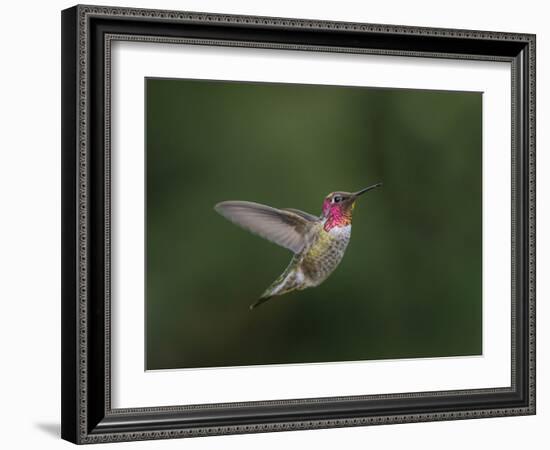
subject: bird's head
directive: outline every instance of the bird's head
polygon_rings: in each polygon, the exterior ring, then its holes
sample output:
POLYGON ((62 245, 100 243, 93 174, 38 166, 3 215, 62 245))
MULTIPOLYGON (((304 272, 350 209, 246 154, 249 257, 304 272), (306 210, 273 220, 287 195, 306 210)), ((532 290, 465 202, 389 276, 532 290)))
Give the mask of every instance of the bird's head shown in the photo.
POLYGON ((363 194, 382 185, 382 183, 378 183, 353 193, 349 192, 339 191, 330 193, 324 200, 322 210, 323 217, 327 218, 328 221, 332 222, 332 226, 340 226, 349 224, 351 222, 352 212, 358 197, 363 194))

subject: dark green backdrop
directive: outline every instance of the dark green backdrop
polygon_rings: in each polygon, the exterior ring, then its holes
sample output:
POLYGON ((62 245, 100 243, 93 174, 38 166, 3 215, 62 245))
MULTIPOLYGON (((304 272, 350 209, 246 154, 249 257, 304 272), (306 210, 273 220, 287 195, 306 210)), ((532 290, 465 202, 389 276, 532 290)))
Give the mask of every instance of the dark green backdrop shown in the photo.
POLYGON ((146 132, 147 166, 146 367, 150 369, 472 355, 482 352, 481 251, 481 122, 482 94, 476 93, 161 79, 146 79, 146 132), (216 202, 234 199, 254 201, 278 207, 294 207, 319 215, 323 197, 333 190, 356 190, 381 180, 384 187, 360 198, 355 209, 351 242, 340 266, 322 286, 278 297, 252 311, 247 308, 283 270, 291 258, 290 252, 240 229, 213 211, 216 202))

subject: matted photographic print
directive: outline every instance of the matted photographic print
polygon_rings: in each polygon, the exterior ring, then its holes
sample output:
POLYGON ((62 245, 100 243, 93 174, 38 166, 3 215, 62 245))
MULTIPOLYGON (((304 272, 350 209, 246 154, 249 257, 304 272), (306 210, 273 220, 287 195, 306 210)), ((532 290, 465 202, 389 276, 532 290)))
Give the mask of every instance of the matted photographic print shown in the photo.
POLYGON ((526 415, 536 414, 535 321, 535 144, 536 38, 533 34, 80 5, 62 11, 62 36, 62 438, 77 443, 111 442, 526 415))
POLYGON ((482 349, 482 92, 471 92, 183 79, 145 78, 146 113, 146 370, 154 370, 419 358, 479 356, 482 349))

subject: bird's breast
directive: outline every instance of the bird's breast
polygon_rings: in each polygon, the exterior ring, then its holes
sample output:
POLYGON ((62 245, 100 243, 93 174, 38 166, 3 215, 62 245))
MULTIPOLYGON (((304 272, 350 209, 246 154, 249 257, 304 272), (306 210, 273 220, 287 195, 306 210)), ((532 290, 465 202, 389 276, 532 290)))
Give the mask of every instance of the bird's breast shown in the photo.
POLYGON ((351 235, 351 224, 339 227, 338 226, 331 228, 329 232, 326 234, 328 234, 330 238, 334 239, 339 240, 343 239, 349 241, 349 239, 351 235))
POLYGON ((347 225, 343 227, 334 227, 327 232, 322 230, 311 244, 310 248, 305 251, 300 265, 303 273, 308 278, 310 286, 315 286, 319 284, 327 278, 331 274, 341 261, 348 245, 351 234, 351 225, 347 225))

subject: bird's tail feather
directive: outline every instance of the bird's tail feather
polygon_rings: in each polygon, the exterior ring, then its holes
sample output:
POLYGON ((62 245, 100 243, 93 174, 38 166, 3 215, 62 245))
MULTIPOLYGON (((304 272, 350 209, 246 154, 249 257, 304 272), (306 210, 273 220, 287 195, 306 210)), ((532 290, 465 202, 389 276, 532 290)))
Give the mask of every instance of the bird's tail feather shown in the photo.
POLYGON ((250 305, 249 309, 251 310, 257 307, 263 303, 271 299, 273 297, 271 296, 262 296, 254 303, 250 305))
POLYGON ((283 273, 270 285, 256 302, 250 305, 251 310, 276 296, 282 295, 297 289, 301 286, 294 270, 295 266, 291 263, 283 273))

